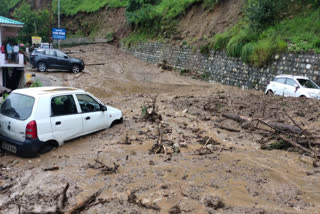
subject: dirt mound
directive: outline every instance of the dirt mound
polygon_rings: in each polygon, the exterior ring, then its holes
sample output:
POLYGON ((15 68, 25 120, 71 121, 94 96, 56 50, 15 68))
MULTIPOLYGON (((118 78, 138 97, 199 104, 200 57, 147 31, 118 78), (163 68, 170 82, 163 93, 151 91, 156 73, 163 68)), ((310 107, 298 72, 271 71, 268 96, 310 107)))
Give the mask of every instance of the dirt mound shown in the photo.
POLYGON ((71 34, 75 35, 79 35, 79 37, 85 37, 92 36, 98 38, 104 38, 108 37, 113 34, 117 38, 121 38, 127 35, 130 29, 127 25, 126 21, 125 12, 125 8, 110 8, 106 7, 100 10, 93 13, 79 13, 75 16, 68 16, 62 17, 62 25, 66 27, 71 34))
POLYGON ((206 10, 200 5, 193 6, 188 12, 182 19, 179 25, 178 30, 180 36, 183 40, 190 41, 199 40, 212 37, 214 34, 223 32, 234 24, 238 20, 242 13, 242 9, 245 1, 243 0, 226 0, 219 4, 212 10, 206 10))

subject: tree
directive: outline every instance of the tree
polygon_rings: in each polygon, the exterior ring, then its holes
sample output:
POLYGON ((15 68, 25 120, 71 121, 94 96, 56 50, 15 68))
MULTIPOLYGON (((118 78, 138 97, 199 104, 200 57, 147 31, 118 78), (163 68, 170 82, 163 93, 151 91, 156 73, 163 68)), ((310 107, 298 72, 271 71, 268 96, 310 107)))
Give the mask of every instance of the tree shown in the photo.
POLYGON ((9 0, 1 0, 0 12, 0 16, 8 17, 9 15, 9 0))
POLYGON ((23 3, 20 7, 16 9, 13 15, 15 19, 24 23, 24 27, 22 29, 19 33, 19 40, 23 41, 24 42, 31 42, 31 37, 34 36, 39 36, 46 40, 48 40, 49 34, 48 36, 49 28, 49 14, 48 10, 45 10, 33 11, 30 5, 25 3, 23 3))

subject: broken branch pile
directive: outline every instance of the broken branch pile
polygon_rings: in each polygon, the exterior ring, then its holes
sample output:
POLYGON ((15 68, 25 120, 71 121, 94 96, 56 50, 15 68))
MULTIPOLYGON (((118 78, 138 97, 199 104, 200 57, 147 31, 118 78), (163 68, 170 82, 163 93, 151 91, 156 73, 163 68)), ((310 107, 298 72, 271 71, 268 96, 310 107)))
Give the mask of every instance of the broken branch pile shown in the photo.
POLYGON ((278 136, 282 140, 288 143, 292 146, 308 154, 316 159, 320 158, 319 148, 320 142, 316 141, 317 137, 314 136, 314 134, 305 129, 300 126, 288 115, 287 116, 295 126, 287 124, 278 122, 268 121, 260 119, 247 118, 242 116, 235 113, 226 113, 222 115, 223 117, 247 125, 251 128, 255 130, 259 130, 270 133, 274 136, 278 136))

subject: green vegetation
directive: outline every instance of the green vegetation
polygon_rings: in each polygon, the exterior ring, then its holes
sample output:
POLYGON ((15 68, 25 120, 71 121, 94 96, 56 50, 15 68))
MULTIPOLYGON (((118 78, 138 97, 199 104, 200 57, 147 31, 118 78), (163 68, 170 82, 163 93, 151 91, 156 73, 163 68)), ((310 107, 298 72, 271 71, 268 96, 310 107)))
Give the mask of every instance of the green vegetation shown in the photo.
POLYGON ((29 86, 32 87, 41 87, 43 85, 39 79, 37 79, 29 86))
POLYGON ((259 66, 266 64, 274 54, 286 51, 297 52, 312 51, 320 54, 320 16, 319 1, 309 1, 311 6, 305 7, 305 1, 297 1, 295 5, 290 5, 290 1, 286 0, 275 1, 271 0, 249 0, 245 12, 245 17, 237 25, 225 32, 214 36, 209 43, 210 47, 216 50, 221 50, 225 49, 229 56, 240 57, 244 61, 259 66), (299 14, 294 17, 281 11, 290 11, 298 6, 299 10, 295 9, 294 12, 299 14))
POLYGON ((0 12, 0 16, 8 17, 10 12, 10 8, 11 9, 16 6, 20 1, 21 3, 21 0, 1 0, 0 12))
MULTIPOLYGON (((64 1, 60 1, 60 9, 61 14, 72 16, 80 12, 94 12, 106 6, 113 8, 120 7, 126 7, 128 3, 128 0, 89 0, 91 1, 85 0, 62 0, 64 1)), ((53 8, 57 8, 58 1, 54 0, 52 4, 54 4, 52 6, 53 8)), ((57 9, 54 9, 55 12, 57 12, 57 9)))
POLYGON ((44 41, 48 41, 49 23, 49 14, 48 10, 44 10, 34 11, 31 8, 30 4, 28 4, 24 2, 20 7, 16 9, 13 15, 13 18, 20 21, 24 23, 24 27, 20 30, 18 38, 19 41, 23 42, 27 42, 31 44, 31 37, 34 36, 38 36, 42 37, 44 41))

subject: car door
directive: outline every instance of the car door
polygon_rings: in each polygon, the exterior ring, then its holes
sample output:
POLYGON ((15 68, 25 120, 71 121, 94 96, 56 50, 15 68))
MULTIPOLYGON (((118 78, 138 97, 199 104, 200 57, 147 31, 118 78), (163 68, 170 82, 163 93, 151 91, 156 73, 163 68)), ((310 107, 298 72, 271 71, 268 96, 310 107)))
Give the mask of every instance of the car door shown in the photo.
POLYGON ((60 69, 68 70, 71 69, 70 61, 68 56, 64 53, 58 50, 56 51, 57 55, 57 63, 60 69))
POLYGON ((295 86, 299 84, 295 81, 296 80, 290 78, 286 78, 285 86, 283 92, 284 96, 291 96, 296 97, 297 95, 296 96, 297 88, 295 86))
POLYGON ((274 87, 273 92, 274 90, 274 94, 275 94, 283 96, 283 90, 285 86, 285 82, 286 78, 278 77, 280 78, 275 79, 273 82, 274 86, 272 87, 274 87))
POLYGON ((46 62, 48 66, 48 68, 52 68, 54 69, 58 68, 57 65, 57 59, 56 52, 55 50, 47 49, 45 51, 45 55, 47 56, 47 60, 46 62))
POLYGON ((84 134, 92 133, 93 132, 106 128, 110 126, 110 122, 108 119, 108 115, 107 111, 102 111, 100 107, 100 105, 93 97, 88 94, 77 94, 76 96, 81 109, 82 121, 84 129, 84 134))
POLYGON ((61 95, 55 96, 51 98, 51 124, 54 136, 61 141, 64 141, 72 139, 82 135, 83 129, 82 120, 82 116, 78 112, 77 106, 73 95, 70 94, 66 95, 61 95))

